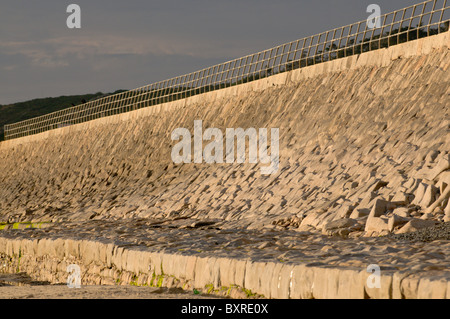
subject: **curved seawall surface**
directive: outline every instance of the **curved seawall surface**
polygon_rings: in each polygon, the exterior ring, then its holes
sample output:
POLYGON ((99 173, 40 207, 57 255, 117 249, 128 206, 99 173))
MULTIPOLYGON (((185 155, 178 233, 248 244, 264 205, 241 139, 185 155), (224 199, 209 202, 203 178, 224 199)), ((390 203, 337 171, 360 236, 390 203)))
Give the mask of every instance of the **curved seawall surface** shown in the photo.
MULTIPOLYGON (((76 233, 76 224, 128 221, 129 230, 140 227, 137 221, 169 222, 177 229, 206 229, 267 232, 304 234, 355 241, 390 234, 402 234, 450 221, 448 194, 450 159, 449 107, 450 83, 450 32, 371 52, 276 75, 265 79, 173 102, 0 143, 0 221, 5 229, 18 222, 48 222, 45 229, 35 229, 38 235, 45 231, 49 234, 61 224, 69 223, 76 233), (202 120, 203 129, 218 128, 223 132, 228 128, 279 128, 279 168, 275 174, 263 175, 260 170, 265 164, 235 164, 174 164, 170 153, 176 142, 171 140, 171 133, 177 128, 185 128, 193 133, 195 120, 202 120)), ((194 268, 177 276, 194 280, 197 285, 218 284, 217 274, 194 268), (198 272, 206 274, 199 282, 198 272)), ((278 297, 271 289, 244 279, 234 282, 229 283, 278 297)), ((11 240, 17 243, 18 230, 3 230, 4 242, 1 251, 10 257, 17 252, 6 247, 11 240)), ((444 270, 449 266, 448 243, 442 246, 444 257, 437 265, 444 270)), ((436 274, 439 288, 446 286, 449 276, 445 271, 436 274)), ((329 286, 311 296, 325 298, 336 295, 329 286)), ((356 285, 362 289, 357 297, 368 297, 363 278, 355 277, 356 285)), ((94 261, 84 259, 79 250, 70 255, 87 265, 94 261)), ((243 266, 247 274, 260 272, 246 267, 265 267, 251 263, 243 266)), ((329 270, 329 278, 342 275, 337 266, 329 270)), ((271 276, 280 277, 282 266, 279 270, 270 270, 271 276)), ((292 267, 307 267, 294 258, 292 267)), ((57 255, 60 261, 69 256, 67 252, 57 255)), ((36 249, 29 249, 26 256, 34 256, 36 249)), ((419 296, 417 285, 410 296, 419 296)), ((366 269, 361 264, 358 273, 366 269)), ((391 293, 382 297, 396 297, 391 293)), ((245 255, 235 257, 242 261, 245 255)))

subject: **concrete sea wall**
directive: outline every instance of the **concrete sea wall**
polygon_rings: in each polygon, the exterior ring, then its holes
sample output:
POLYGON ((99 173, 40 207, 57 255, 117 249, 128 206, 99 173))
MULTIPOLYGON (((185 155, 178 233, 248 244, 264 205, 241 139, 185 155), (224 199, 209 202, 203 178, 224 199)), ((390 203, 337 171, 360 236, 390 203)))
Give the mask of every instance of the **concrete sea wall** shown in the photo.
POLYGON ((369 287, 371 273, 366 270, 349 267, 329 267, 299 264, 287 264, 276 262, 255 261, 243 259, 199 256, 192 254, 154 252, 138 247, 132 248, 122 247, 111 242, 54 238, 36 240, 24 238, 6 239, 0 240, 0 260, 3 264, 3 271, 16 272, 25 272, 40 280, 56 283, 67 283, 68 271, 67 267, 71 264, 80 265, 83 285, 114 284, 126 285, 178 287, 185 289, 196 288, 204 292, 208 291, 237 298, 246 298, 251 294, 266 298, 291 299, 362 299, 366 298, 383 299, 450 299, 450 283, 447 276, 429 271, 426 275, 414 273, 410 271, 382 270, 379 287, 369 287))
MULTIPOLYGON (((222 227, 233 229, 270 229, 280 227, 352 238, 404 232, 450 220, 450 205, 448 198, 450 151, 450 32, 273 76, 268 78, 166 104, 109 117, 0 143, 0 222, 53 222, 147 218, 162 219, 177 216, 203 221, 222 222, 222 227), (202 120, 204 128, 276 128, 280 130, 280 167, 276 175, 260 175, 261 164, 174 164, 170 156, 172 147, 171 132, 180 127, 193 131, 194 120, 202 120), (329 223, 346 220, 345 227, 329 223)), ((72 260, 83 266, 94 282, 101 282, 98 268, 104 267, 112 269, 110 274, 103 274, 104 282, 113 282, 127 272, 131 278, 122 278, 122 282, 133 282, 132 275, 145 274, 142 281, 147 282, 161 270, 196 287, 237 285, 272 298, 331 297, 350 298, 449 297, 448 278, 410 277, 403 279, 398 271, 383 274, 387 289, 371 296, 364 284, 368 275, 365 270, 329 268, 325 277, 321 268, 211 257, 207 258, 116 247, 113 243, 94 242, 72 239, 47 240, 17 239, 1 237, 0 250, 13 265, 20 254, 20 264, 30 273, 57 281, 67 275, 64 265, 72 260), (263 273, 266 281, 256 275, 263 273)))

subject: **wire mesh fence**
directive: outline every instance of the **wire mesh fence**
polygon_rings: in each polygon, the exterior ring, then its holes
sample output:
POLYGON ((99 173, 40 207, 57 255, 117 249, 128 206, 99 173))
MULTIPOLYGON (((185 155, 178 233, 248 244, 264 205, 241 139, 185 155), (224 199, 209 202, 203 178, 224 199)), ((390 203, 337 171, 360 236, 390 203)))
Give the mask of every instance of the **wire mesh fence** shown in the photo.
POLYGON ((273 75, 369 51, 388 47, 409 41, 449 31, 450 13, 450 0, 430 0, 379 16, 380 28, 375 28, 366 20, 348 25, 281 45, 191 73, 105 97, 76 106, 12 124, 4 125, 5 140, 21 137, 100 118, 189 97, 199 94, 257 80, 273 75))

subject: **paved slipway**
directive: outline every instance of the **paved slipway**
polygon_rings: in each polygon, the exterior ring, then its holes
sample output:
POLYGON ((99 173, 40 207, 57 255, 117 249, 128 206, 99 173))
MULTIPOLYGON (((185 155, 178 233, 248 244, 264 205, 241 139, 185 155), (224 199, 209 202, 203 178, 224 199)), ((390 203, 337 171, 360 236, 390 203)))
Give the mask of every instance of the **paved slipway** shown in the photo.
POLYGON ((66 267, 73 263, 81 266, 83 284, 129 288, 130 284, 154 291, 155 287, 180 288, 192 294, 193 289, 216 296, 240 298, 450 298, 450 202, 450 33, 446 33, 380 50, 276 75, 269 78, 163 105, 105 118, 15 140, 0 143, 0 245, 1 273, 21 273, 30 278, 29 289, 37 282, 60 284, 67 281, 66 267), (171 141, 171 132, 179 127, 193 131, 194 120, 203 120, 203 128, 280 128, 279 170, 273 175, 261 175, 263 164, 173 164, 170 151, 177 141, 171 141), (378 265, 380 277, 367 271, 368 265, 378 265))

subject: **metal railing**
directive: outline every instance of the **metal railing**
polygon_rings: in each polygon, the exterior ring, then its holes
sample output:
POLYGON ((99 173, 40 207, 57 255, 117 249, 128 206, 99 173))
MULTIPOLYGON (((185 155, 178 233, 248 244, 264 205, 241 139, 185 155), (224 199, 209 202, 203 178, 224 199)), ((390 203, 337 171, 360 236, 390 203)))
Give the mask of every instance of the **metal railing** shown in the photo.
POLYGON ((382 15, 380 28, 371 28, 367 21, 362 21, 284 44, 273 48, 236 59, 191 73, 105 97, 76 106, 12 124, 5 125, 5 140, 12 139, 83 122, 106 116, 117 114, 176 100, 256 80, 280 73, 328 61, 383 48, 424 37, 448 31, 450 18, 450 0, 430 0, 382 15))

